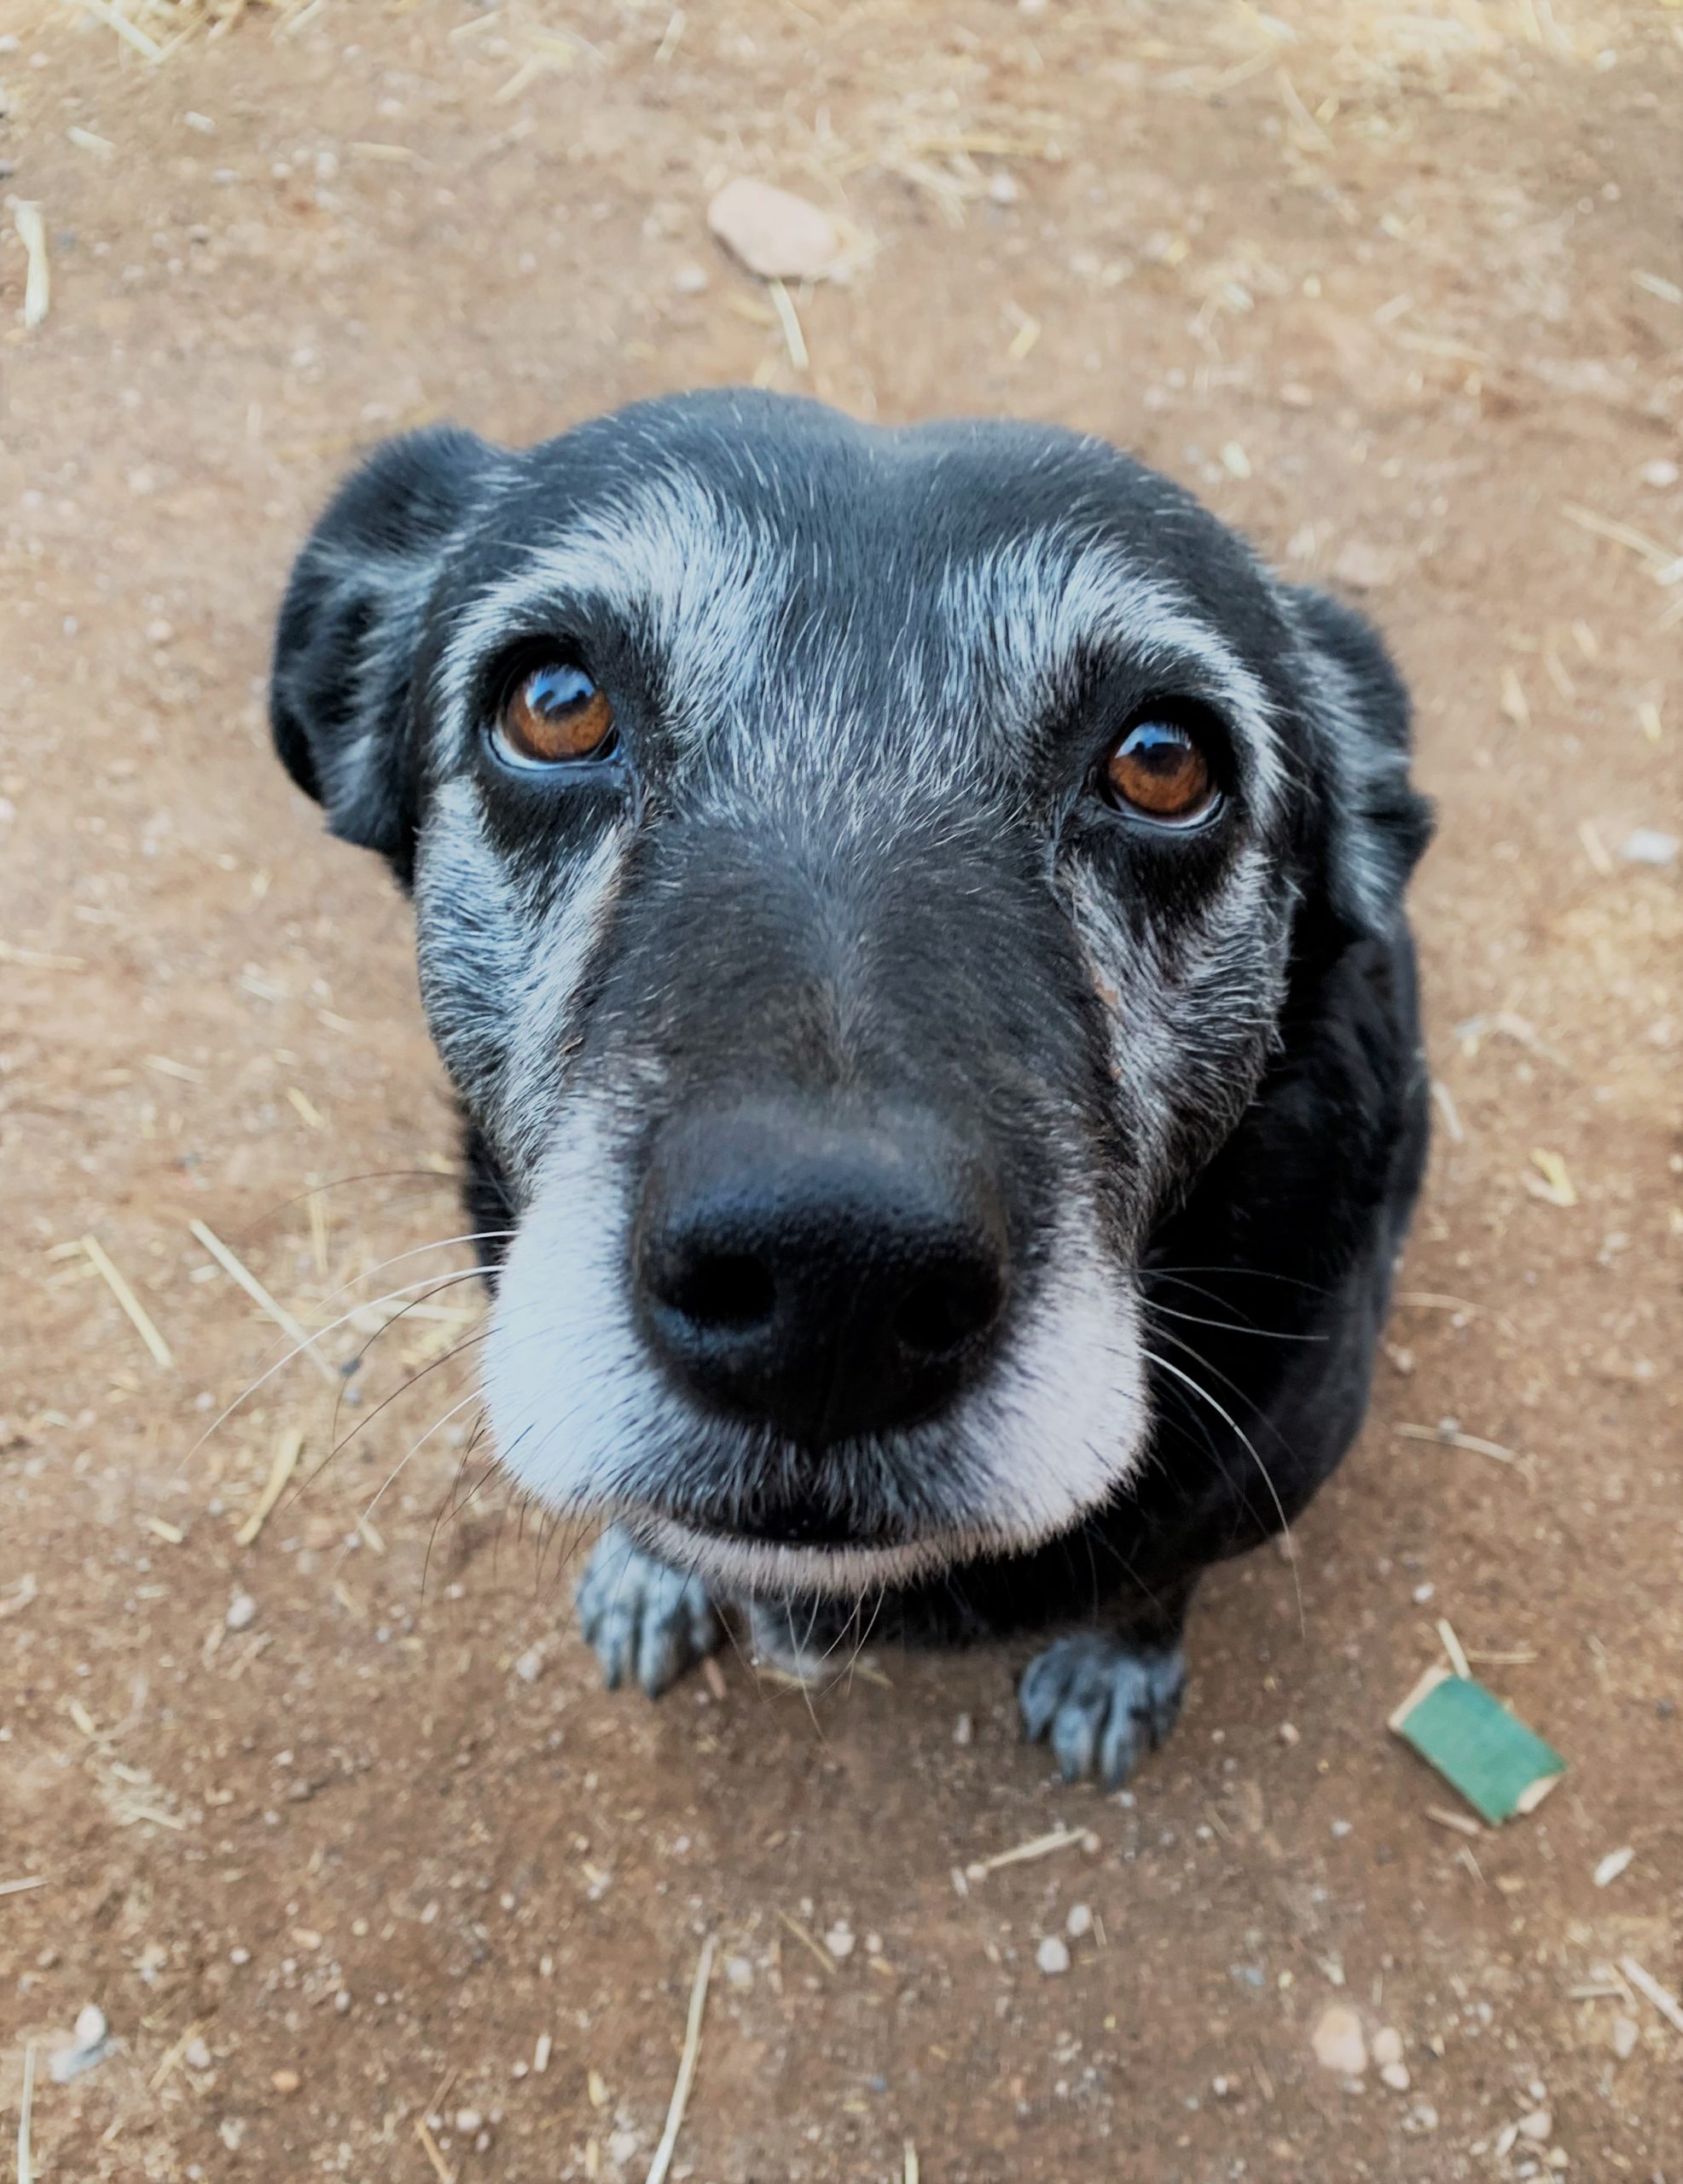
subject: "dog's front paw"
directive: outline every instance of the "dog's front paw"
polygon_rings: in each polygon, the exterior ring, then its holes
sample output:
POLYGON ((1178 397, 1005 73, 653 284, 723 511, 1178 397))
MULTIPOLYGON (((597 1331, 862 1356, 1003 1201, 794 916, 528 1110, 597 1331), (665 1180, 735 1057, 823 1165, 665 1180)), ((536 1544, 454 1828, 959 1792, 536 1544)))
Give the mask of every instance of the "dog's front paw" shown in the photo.
POLYGON ((1030 1740, 1048 1740, 1065 1778, 1073 1780, 1095 1773, 1111 1788, 1123 1784, 1143 1754, 1161 1745, 1179 1717, 1184 1688, 1185 1661, 1180 1646, 1147 1650, 1112 1634, 1083 1633, 1058 1640, 1029 1664, 1019 1687, 1019 1708, 1030 1740))
POLYGON ((723 1629, 700 1577, 673 1569, 641 1550, 618 1525, 608 1527, 597 1543, 575 1596, 581 1630, 600 1659, 606 1687, 615 1688, 632 1675, 651 1698, 659 1696, 691 1667, 719 1646, 723 1629))

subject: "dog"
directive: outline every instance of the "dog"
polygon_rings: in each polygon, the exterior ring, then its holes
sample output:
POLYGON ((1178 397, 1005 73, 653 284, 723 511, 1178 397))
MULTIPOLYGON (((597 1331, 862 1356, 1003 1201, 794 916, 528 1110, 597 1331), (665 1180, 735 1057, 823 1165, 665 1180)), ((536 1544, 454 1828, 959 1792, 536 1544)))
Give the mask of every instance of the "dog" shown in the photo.
POLYGON ((278 755, 340 838, 380 852, 414 902, 423 1006, 465 1114, 470 1223, 498 1264, 483 1374, 496 1446, 508 1472, 544 1505, 606 1524, 579 1589, 580 1620, 606 1672, 659 1693, 745 1612, 758 1643, 804 1671, 865 1632, 916 1643, 1042 1634, 1019 1704, 1065 1774, 1118 1784, 1177 1717, 1187 1606, 1201 1571, 1287 1526, 1352 1442, 1426 1150, 1429 1103, 1404 890, 1431 828, 1409 775, 1409 702, 1380 639, 1348 605, 1280 580, 1192 495, 1100 440, 1039 425, 966 421, 879 430, 808 400, 729 390, 640 403, 520 453, 439 427, 386 444, 341 488, 300 553, 278 619, 270 713, 278 755))

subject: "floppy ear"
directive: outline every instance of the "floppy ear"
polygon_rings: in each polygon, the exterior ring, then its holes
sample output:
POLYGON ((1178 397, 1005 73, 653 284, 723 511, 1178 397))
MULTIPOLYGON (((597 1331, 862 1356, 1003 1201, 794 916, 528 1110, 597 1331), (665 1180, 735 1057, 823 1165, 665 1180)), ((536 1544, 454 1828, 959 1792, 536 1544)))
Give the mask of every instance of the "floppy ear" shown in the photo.
POLYGON ((1407 691, 1380 637, 1358 613, 1326 593, 1294 587, 1286 600, 1303 641, 1309 687, 1308 709, 1318 731, 1326 802, 1326 831, 1328 896, 1339 917, 1359 932, 1378 934, 1389 931, 1399 914, 1407 880, 1433 834, 1431 805, 1410 783, 1411 710, 1407 691))
POLYGON ((444 561, 498 454, 467 432, 437 427, 387 443, 343 485, 316 526, 292 572, 277 626, 270 683, 270 723, 276 750, 297 785, 323 804, 334 834, 384 853, 406 885, 412 865, 420 782, 411 694, 415 660, 430 595, 444 561))

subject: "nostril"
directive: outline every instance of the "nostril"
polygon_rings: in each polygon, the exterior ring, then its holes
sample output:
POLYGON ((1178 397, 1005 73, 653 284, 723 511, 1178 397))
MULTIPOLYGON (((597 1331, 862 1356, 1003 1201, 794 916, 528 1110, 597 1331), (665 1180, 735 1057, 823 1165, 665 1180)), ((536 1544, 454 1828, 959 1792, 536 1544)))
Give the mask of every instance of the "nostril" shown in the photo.
POLYGON ((763 1325, 773 1318, 776 1300, 775 1282, 766 1261, 752 1253, 715 1251, 676 1255, 653 1271, 652 1287, 659 1302, 697 1327, 724 1333, 742 1333, 763 1325))
POLYGON ((1000 1278, 993 1269, 978 1265, 949 1267, 914 1284, 902 1298, 894 1315, 893 1331, 902 1350, 919 1359, 933 1363, 952 1359, 994 1324, 1003 1301, 1000 1278))

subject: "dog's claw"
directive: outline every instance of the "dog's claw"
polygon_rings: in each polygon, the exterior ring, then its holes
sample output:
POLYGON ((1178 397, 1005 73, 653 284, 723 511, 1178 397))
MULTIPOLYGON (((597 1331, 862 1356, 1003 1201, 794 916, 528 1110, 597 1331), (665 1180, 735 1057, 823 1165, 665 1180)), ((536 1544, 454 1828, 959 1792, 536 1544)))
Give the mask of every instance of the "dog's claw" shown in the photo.
POLYGON ((1174 1727, 1181 1709, 1185 1678, 1184 1656, 1179 1646, 1146 1649, 1113 1634, 1084 1633, 1058 1640, 1032 1661, 1019 1683, 1018 1703, 1030 1740, 1047 1740, 1066 1780, 1096 1774, 1110 1788, 1123 1784, 1141 1757, 1159 1746, 1174 1727))
POLYGON ((601 1664, 605 1684, 612 1690, 632 1676, 650 1698, 656 1698, 721 1643, 723 1628, 700 1577, 671 1568, 638 1548, 618 1525, 612 1525, 599 1539, 575 1596, 581 1630, 601 1664))

